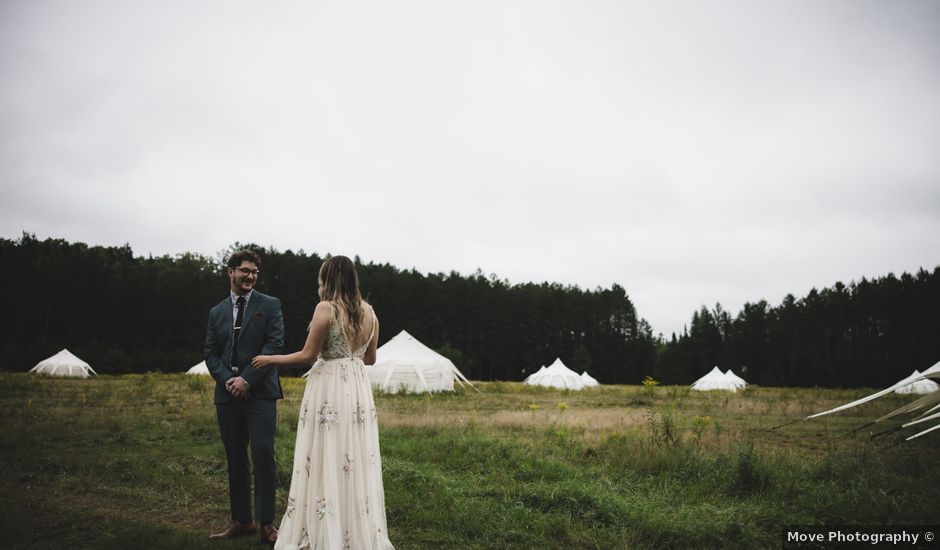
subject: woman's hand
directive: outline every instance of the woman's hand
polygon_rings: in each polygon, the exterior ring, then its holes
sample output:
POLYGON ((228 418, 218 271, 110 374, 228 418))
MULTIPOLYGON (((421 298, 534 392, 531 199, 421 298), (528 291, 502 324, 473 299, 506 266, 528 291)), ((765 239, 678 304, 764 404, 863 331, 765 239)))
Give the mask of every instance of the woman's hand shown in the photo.
POLYGON ((272 356, 266 356, 260 355, 253 358, 251 363, 253 367, 260 370, 273 364, 273 360, 272 356))

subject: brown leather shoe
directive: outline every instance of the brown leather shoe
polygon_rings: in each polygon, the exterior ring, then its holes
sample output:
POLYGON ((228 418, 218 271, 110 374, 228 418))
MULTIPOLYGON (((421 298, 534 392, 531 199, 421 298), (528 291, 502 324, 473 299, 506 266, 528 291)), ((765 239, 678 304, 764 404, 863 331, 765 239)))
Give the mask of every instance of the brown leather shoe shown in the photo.
POLYGON ((273 524, 266 524, 261 526, 260 532, 260 536, 261 542, 267 544, 274 545, 277 539, 278 535, 278 531, 273 524))
POLYGON ((254 534, 258 531, 254 522, 246 524, 235 521, 228 527, 228 529, 222 532, 210 535, 209 539, 230 539, 254 534))

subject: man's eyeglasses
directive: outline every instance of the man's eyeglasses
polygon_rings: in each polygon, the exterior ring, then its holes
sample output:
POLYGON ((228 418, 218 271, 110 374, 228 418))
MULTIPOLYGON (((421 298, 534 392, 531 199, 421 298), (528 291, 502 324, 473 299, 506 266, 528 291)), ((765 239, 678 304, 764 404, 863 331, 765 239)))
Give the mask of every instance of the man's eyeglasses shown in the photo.
POLYGON ((247 268, 241 267, 243 268, 234 268, 238 271, 243 275, 245 276, 252 275, 256 277, 260 274, 260 270, 247 268))

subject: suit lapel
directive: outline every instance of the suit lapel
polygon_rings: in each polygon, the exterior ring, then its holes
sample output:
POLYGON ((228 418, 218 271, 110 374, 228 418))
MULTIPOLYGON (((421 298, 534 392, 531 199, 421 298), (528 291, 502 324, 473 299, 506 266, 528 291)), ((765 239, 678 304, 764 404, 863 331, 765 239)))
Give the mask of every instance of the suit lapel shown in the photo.
POLYGON ((223 319, 226 324, 227 329, 230 336, 232 332, 232 328, 234 324, 233 310, 233 306, 230 295, 229 297, 225 299, 221 305, 222 307, 222 311, 223 319))
POLYGON ((246 307, 245 313, 245 317, 242 322, 242 334, 244 334, 245 330, 250 323, 254 316, 255 312, 259 309, 262 297, 258 291, 254 291, 246 307))

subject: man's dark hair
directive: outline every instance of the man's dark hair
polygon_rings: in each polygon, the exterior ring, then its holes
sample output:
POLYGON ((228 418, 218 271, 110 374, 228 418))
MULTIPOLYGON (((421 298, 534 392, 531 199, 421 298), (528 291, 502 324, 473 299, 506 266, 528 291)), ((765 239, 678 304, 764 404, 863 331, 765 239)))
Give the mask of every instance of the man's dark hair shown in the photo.
POLYGON ((245 260, 253 263, 259 268, 261 267, 261 260, 259 255, 254 250, 243 249, 235 252, 230 256, 227 262, 227 267, 234 269, 239 267, 245 260))

